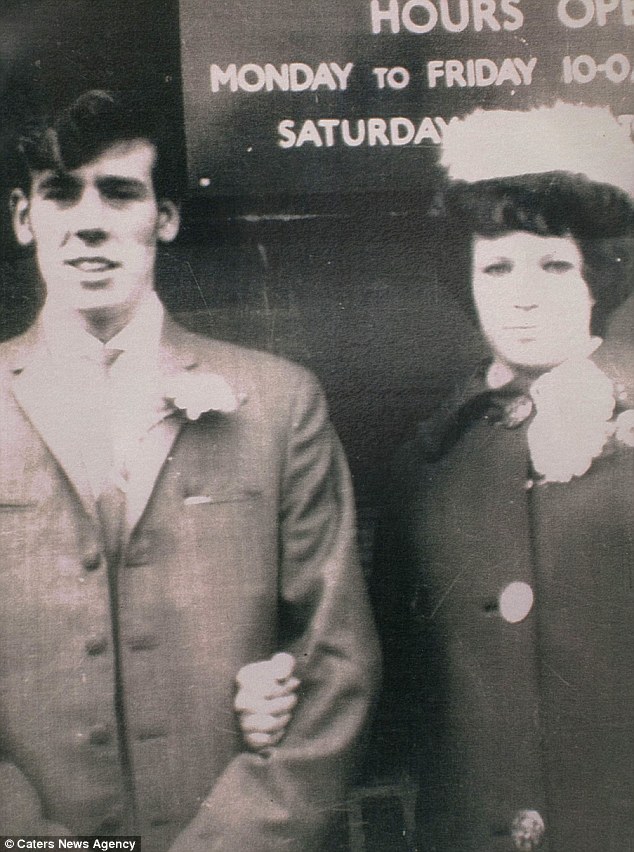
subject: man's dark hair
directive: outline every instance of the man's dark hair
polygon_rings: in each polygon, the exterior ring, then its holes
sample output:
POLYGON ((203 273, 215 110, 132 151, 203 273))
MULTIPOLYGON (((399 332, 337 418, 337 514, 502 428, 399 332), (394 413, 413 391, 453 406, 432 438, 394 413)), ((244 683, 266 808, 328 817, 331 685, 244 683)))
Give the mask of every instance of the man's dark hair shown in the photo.
POLYGON ((551 172, 494 179, 472 183, 455 182, 446 189, 442 204, 448 227, 468 236, 494 237, 516 231, 523 231, 542 236, 571 236, 579 246, 584 262, 584 277, 595 300, 592 319, 592 333, 602 333, 608 317, 630 293, 632 284, 629 258, 634 232, 634 202, 625 192, 614 186, 590 181, 583 175, 560 172, 551 172))
POLYGON ((93 160, 109 147, 119 142, 143 139, 152 143, 158 153, 153 172, 154 189, 158 198, 178 199, 181 194, 181 172, 174 155, 181 150, 174 130, 169 128, 154 106, 133 94, 114 92, 96 89, 85 92, 56 114, 41 116, 31 120, 22 129, 17 138, 17 179, 22 189, 29 190, 32 172, 50 169, 63 172, 75 169, 93 160))

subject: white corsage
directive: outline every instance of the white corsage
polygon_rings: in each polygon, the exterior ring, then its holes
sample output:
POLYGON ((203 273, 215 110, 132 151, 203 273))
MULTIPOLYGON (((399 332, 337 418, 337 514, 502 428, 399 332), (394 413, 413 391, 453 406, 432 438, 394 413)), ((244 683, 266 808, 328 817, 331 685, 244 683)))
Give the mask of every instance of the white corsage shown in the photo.
POLYGON ((192 421, 198 420, 203 413, 214 412, 229 414, 235 412, 243 401, 244 397, 238 396, 228 383, 222 376, 212 373, 203 373, 189 372, 180 375, 174 379, 172 385, 165 391, 164 396, 166 402, 169 407, 183 411, 188 419, 192 421))
POLYGON ((603 451, 606 444, 615 431, 615 425, 612 419, 615 407, 614 388, 609 378, 590 360, 573 358, 539 377, 529 389, 535 405, 536 415, 528 428, 527 437, 533 467, 545 482, 567 482, 586 473, 594 461, 603 451))

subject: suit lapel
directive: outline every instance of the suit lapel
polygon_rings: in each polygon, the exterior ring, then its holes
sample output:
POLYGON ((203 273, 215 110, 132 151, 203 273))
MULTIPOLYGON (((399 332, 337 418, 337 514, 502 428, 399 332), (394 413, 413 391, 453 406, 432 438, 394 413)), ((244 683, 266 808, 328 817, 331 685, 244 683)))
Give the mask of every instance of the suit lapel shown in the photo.
MULTIPOLYGON (((63 470, 88 514, 96 518, 96 504, 86 468, 78 449, 81 445, 79 415, 72 408, 74 378, 68 372, 53 365, 37 324, 24 337, 16 351, 13 370, 15 376, 13 389, 16 400, 63 470)), ((166 460, 186 420, 183 414, 159 405, 153 418, 148 420, 146 431, 130 464, 126 501, 126 536, 130 535, 144 513, 166 460)), ((196 336, 185 330, 166 315, 159 352, 159 374, 164 388, 198 365, 196 336)))
POLYGON ((84 463, 78 450, 81 445, 79 418, 72 408, 72 377, 64 370, 53 365, 47 350, 40 338, 39 332, 36 327, 25 339, 25 344, 20 349, 13 368, 14 375, 13 392, 18 403, 63 470, 88 514, 95 516, 95 500, 84 463))
MULTIPOLYGON (((185 422, 182 414, 167 408, 163 410, 157 409, 156 415, 149 425, 139 445, 139 450, 129 466, 129 477, 126 504, 126 534, 129 536, 143 515, 165 462, 185 422)), ((159 370, 160 378, 165 387, 176 377, 194 368, 198 362, 193 346, 189 344, 190 335, 166 315, 164 325, 159 353, 159 370)))

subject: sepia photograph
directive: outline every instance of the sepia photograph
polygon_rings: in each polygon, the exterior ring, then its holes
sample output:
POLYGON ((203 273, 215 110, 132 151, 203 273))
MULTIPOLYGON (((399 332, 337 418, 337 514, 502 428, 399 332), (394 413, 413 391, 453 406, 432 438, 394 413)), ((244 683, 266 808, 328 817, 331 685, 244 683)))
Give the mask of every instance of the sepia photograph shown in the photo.
POLYGON ((634 852, 634 0, 0 0, 0 849, 196 852, 634 852))

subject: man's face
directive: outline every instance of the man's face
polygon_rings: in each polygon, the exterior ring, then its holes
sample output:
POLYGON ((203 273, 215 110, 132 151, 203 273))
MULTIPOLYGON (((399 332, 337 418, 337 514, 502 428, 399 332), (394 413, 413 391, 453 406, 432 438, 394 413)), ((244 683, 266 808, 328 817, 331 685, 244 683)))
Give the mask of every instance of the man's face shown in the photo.
POLYGON ((156 199, 152 176, 157 151, 149 141, 140 139, 115 143, 94 159, 75 169, 61 173, 50 170, 34 172, 28 198, 20 189, 13 192, 14 227, 18 241, 24 245, 34 242, 38 266, 47 290, 47 301, 63 309, 96 316, 133 311, 154 285, 154 273, 157 241, 172 241, 178 232, 178 211, 171 201, 156 199))
POLYGON ((552 237, 517 231, 493 238, 475 237, 473 247, 472 278, 473 296, 481 327, 494 353, 506 364, 530 368, 551 368, 584 349, 590 338, 590 324, 593 301, 583 275, 583 258, 573 237, 552 237))

